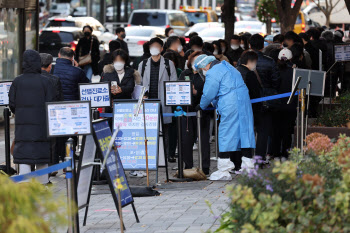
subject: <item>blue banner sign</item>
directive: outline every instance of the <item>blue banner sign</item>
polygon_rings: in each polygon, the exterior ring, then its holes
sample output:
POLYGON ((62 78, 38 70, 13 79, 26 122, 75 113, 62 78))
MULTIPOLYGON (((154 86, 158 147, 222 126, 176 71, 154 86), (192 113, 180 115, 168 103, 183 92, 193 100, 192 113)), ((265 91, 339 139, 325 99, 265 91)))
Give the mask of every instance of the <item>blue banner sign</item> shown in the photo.
MULTIPOLYGON (((116 158, 118 162, 118 171, 120 179, 122 185, 121 194, 121 203, 123 207, 133 202, 133 198, 127 181, 123 167, 120 161, 121 161, 119 157, 118 151, 116 152, 112 150, 107 160, 106 164, 106 168, 108 172, 109 178, 113 186, 112 195, 117 199, 117 176, 116 158)), ((93 127, 95 138, 96 143, 100 149, 102 153, 103 157, 105 157, 107 152, 108 148, 112 135, 110 127, 107 120, 99 120, 93 123, 93 127)), ((117 203, 116 204, 117 207, 117 203)))
MULTIPOLYGON (((113 125, 113 130, 116 130, 119 126, 119 133, 117 134, 116 143, 125 170, 146 170, 145 136, 144 131, 143 107, 142 104, 139 113, 137 117, 134 116, 137 110, 137 101, 129 101, 127 102, 122 101, 118 102, 114 102, 113 125)), ((158 158, 159 131, 160 113, 160 101, 146 101, 145 105, 146 111, 145 119, 146 121, 146 128, 148 156, 148 166, 149 170, 157 170, 158 158)))

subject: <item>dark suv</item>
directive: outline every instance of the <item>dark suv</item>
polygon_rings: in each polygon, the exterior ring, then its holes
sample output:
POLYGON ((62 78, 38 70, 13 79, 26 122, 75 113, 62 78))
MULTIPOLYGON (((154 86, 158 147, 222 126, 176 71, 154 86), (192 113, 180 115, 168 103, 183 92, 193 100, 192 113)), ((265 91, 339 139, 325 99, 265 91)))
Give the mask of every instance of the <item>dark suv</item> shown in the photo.
POLYGON ((63 47, 70 47, 75 51, 76 46, 78 41, 83 35, 83 34, 80 28, 72 27, 63 27, 65 28, 59 27, 49 27, 51 28, 46 28, 42 30, 39 36, 39 52, 42 53, 46 53, 51 54, 54 58, 58 57, 59 50, 63 47))

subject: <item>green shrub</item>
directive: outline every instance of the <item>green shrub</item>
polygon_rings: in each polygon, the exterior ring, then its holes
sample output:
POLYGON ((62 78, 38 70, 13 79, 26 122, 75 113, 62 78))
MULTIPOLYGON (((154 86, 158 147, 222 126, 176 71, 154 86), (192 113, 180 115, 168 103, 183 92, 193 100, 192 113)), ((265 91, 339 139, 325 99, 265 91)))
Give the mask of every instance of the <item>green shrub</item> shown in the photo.
POLYGON ((67 224, 68 217, 65 198, 53 196, 53 191, 34 180, 29 181, 31 182, 16 183, 12 182, 9 178, 3 175, 0 175, 0 233, 38 233, 57 232, 57 227, 64 226, 67 224))
MULTIPOLYGON (((304 157, 296 149, 291 152, 290 160, 283 163, 276 162, 268 169, 254 169, 241 175, 237 180, 237 184, 229 187, 228 192, 231 200, 229 210, 221 216, 221 224, 217 232, 267 233, 286 232, 311 232, 350 232, 350 139, 342 135, 328 153, 316 154, 312 151, 308 151, 304 157)), ((258 163, 259 158, 255 158, 258 163)))

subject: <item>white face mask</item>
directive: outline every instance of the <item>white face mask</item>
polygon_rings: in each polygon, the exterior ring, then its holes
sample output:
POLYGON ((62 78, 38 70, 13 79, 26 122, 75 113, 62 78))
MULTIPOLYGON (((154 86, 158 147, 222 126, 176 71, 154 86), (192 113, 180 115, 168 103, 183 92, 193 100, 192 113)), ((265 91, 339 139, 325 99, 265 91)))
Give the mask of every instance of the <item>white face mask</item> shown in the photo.
POLYGON ((114 62, 114 65, 113 63, 115 70, 119 71, 123 69, 125 64, 124 62, 114 62))
POLYGON ((170 33, 169 36, 169 37, 172 36, 177 36, 177 34, 173 32, 174 33, 170 33))
MULTIPOLYGON (((240 46, 235 44, 231 44, 232 51, 233 50, 237 50, 240 46)), ((243 45, 243 47, 244 47, 244 46, 243 45)))
POLYGON ((180 45, 177 47, 177 51, 180 53, 182 51, 183 47, 184 46, 180 45))
POLYGON ((196 71, 196 69, 194 65, 192 65, 192 70, 195 71, 196 71))
POLYGON ((155 47, 151 47, 150 50, 150 52, 152 56, 156 56, 160 54, 160 50, 159 49, 155 47))
POLYGON ((218 55, 218 50, 216 48, 213 53, 214 55, 218 55))
POLYGON ((222 47, 222 53, 225 53, 226 49, 226 47, 222 47))
POLYGON ((204 70, 203 68, 202 72, 204 76, 206 76, 207 70, 204 70))
POLYGON ((240 44, 240 46, 244 51, 245 49, 245 45, 244 44, 240 44))

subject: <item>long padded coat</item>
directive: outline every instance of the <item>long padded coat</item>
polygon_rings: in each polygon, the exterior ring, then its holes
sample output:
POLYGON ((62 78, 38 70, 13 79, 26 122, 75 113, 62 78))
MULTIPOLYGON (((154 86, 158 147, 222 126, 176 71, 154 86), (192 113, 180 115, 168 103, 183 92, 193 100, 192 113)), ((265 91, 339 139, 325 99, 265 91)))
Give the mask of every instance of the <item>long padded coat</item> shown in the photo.
POLYGON ((207 108, 211 103, 215 106, 220 116, 219 135, 219 151, 222 152, 238 151, 242 148, 255 148, 255 142, 254 127, 253 114, 248 89, 245 84, 240 73, 231 65, 225 61, 211 67, 206 74, 206 78, 203 93, 201 100, 200 107, 203 109, 207 108))
POLYGON ((47 136, 45 102, 49 102, 53 100, 55 93, 52 84, 49 79, 41 74, 41 60, 38 52, 31 50, 26 50, 23 55, 23 74, 15 78, 11 86, 9 93, 9 105, 11 110, 15 115, 15 136, 14 159, 14 163, 19 164, 46 164, 50 162, 50 142, 47 136))

